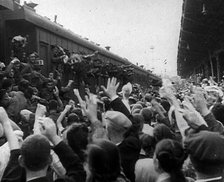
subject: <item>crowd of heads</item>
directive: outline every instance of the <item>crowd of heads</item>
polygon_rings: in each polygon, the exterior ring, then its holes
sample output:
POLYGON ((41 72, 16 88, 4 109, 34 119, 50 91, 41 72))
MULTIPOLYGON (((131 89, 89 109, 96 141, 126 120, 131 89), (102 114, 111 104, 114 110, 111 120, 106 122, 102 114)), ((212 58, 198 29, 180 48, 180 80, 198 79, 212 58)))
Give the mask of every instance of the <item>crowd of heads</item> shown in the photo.
POLYGON ((47 77, 41 74, 42 63, 34 64, 38 56, 35 52, 29 56, 27 64, 15 58, 7 65, 1 63, 0 77, 0 129, 1 141, 0 152, 7 151, 2 157, 0 164, 0 172, 3 182, 12 177, 15 173, 20 181, 36 178, 46 178, 50 180, 78 181, 99 182, 129 181, 134 182, 153 181, 168 181, 173 182, 202 180, 206 181, 224 181, 224 116, 223 93, 222 88, 214 83, 204 82, 197 86, 188 83, 182 88, 176 89, 175 84, 168 80, 164 80, 163 85, 160 89, 143 90, 140 85, 128 83, 121 86, 115 77, 109 78, 106 85, 102 85, 100 89, 92 91, 86 88, 85 93, 79 93, 79 89, 73 89, 73 80, 69 80, 64 87, 60 76, 56 78, 53 72, 47 77), (14 164, 11 160, 19 161, 14 164))

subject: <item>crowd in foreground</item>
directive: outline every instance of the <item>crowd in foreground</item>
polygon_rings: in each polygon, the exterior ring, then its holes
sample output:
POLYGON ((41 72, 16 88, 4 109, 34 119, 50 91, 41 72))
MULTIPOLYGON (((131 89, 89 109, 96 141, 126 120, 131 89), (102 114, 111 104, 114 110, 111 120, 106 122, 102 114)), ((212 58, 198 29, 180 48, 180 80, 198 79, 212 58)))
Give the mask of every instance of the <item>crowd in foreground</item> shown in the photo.
POLYGON ((223 91, 216 86, 211 85, 191 86, 187 89, 176 91, 172 84, 164 84, 159 92, 142 93, 140 97, 132 94, 132 87, 131 83, 119 87, 119 83, 116 78, 109 78, 106 86, 102 86, 102 93, 95 95, 86 90, 85 99, 80 96, 78 89, 72 90, 79 103, 64 95, 71 89, 72 80, 64 87, 60 86, 60 82, 51 75, 47 79, 27 63, 24 67, 19 60, 14 59, 5 70, 1 70, 0 115, 0 134, 1 138, 0 155, 0 177, 2 182, 11 181, 42 181, 111 182, 170 182, 199 181, 203 182, 210 181, 224 181, 224 107, 222 103, 223 91), (117 90, 122 87, 122 91, 117 90))

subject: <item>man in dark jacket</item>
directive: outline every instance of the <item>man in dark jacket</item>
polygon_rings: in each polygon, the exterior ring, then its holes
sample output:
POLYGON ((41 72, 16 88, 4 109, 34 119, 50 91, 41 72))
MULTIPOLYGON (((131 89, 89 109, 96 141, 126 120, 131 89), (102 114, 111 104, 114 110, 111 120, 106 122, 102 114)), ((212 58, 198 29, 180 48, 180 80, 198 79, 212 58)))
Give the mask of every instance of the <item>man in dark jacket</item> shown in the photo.
POLYGON ((135 181, 135 173, 134 175, 135 164, 138 159, 141 147, 140 145, 140 141, 137 135, 133 135, 133 134, 126 135, 127 131, 131 129, 132 125, 133 117, 127 108, 123 103, 121 99, 118 97, 116 92, 119 85, 117 82, 116 78, 111 78, 113 79, 108 79, 107 87, 106 89, 103 85, 102 87, 105 93, 111 100, 111 108, 115 111, 109 111, 109 113, 106 113, 105 118, 107 121, 107 126, 108 124, 107 130, 109 139, 118 146, 121 157, 121 164, 124 172, 127 178, 128 178, 133 182, 135 181))

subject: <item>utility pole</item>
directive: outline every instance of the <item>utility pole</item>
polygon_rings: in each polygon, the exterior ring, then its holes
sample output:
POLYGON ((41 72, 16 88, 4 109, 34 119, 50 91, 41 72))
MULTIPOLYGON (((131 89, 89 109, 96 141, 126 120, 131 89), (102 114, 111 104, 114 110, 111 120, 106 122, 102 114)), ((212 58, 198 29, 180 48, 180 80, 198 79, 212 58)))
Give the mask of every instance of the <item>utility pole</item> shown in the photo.
POLYGON ((155 47, 152 45, 150 46, 151 58, 151 66, 150 66, 153 72, 154 72, 154 51, 155 47))

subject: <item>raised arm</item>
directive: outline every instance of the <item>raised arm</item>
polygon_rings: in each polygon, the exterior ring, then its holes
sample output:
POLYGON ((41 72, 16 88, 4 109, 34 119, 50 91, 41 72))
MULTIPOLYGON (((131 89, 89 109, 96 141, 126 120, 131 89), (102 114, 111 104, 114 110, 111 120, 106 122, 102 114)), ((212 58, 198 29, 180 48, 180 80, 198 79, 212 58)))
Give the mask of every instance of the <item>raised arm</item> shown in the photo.
POLYGON ((106 138, 106 132, 104 127, 103 126, 102 122, 98 120, 97 115, 97 104, 95 98, 94 100, 94 95, 89 94, 91 95, 88 98, 86 95, 86 107, 83 107, 83 110, 86 116, 87 116, 91 123, 91 131, 92 129, 91 135, 91 139, 93 140, 99 138, 106 138))
POLYGON ((64 109, 61 113, 57 120, 56 125, 57 123, 58 132, 59 130, 58 134, 61 135, 63 130, 64 130, 64 127, 62 126, 62 122, 65 117, 67 113, 71 108, 73 106, 69 105, 66 105, 64 109))
POLYGON ((85 179, 86 175, 82 164, 78 156, 73 152, 71 148, 62 141, 61 137, 58 136, 56 130, 56 126, 52 119, 48 118, 44 118, 42 123, 41 126, 41 133, 46 136, 49 140, 54 146, 54 148, 53 149, 58 156, 62 164, 66 170, 66 178, 67 176, 70 180, 74 180, 78 182, 82 182, 86 180, 85 179))
POLYGON ((119 84, 121 83, 117 82, 117 79, 113 77, 114 78, 109 78, 107 82, 107 87, 101 86, 101 87, 106 95, 110 98, 111 102, 110 104, 112 109, 115 111, 118 111, 122 113, 128 117, 132 122, 133 118, 131 114, 127 108, 118 96, 117 94, 117 90, 119 86, 119 84))
POLYGON ((10 154, 10 159, 7 166, 5 170, 1 181, 4 182, 11 182, 9 181, 17 182, 21 181, 22 177, 22 174, 24 174, 24 170, 22 168, 19 164, 18 160, 20 153, 20 147, 17 136, 15 134, 13 131, 10 120, 4 108, 2 107, 0 107, 0 121, 3 127, 8 143, 10 150, 11 156, 10 154))

